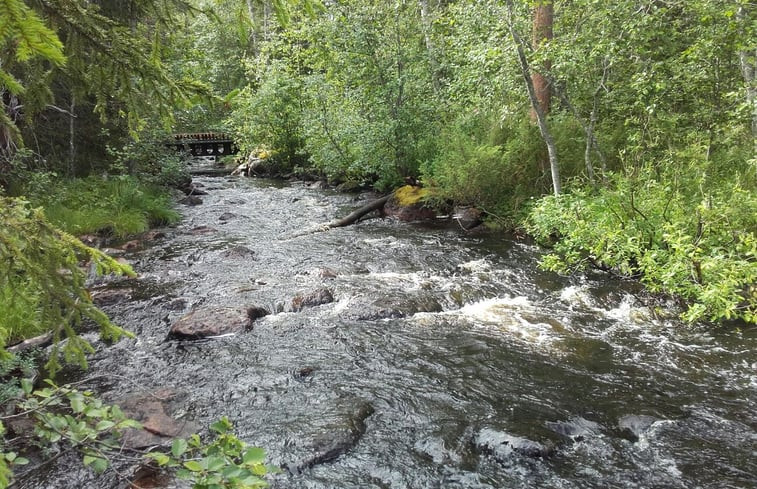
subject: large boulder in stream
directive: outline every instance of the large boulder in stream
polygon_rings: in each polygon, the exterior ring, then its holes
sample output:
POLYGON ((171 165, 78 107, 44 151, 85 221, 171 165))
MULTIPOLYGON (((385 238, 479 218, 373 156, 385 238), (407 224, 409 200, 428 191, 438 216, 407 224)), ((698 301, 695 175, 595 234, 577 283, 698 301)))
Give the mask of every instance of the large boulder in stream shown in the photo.
POLYGON ((262 317, 267 313, 263 308, 253 307, 246 310, 227 308, 201 309, 190 312, 172 324, 168 337, 180 339, 193 339, 239 333, 249 329, 253 320, 262 317))
POLYGON ((320 433, 304 443, 303 451, 304 455, 295 462, 281 464, 282 467, 293 473, 299 473, 308 468, 335 460, 355 446, 366 432, 366 419, 375 412, 373 406, 365 401, 355 400, 355 401, 339 408, 340 414, 329 424, 320 428, 320 433))
POLYGON ((479 431, 474 440, 474 445, 477 451, 491 456, 498 461, 503 463, 507 463, 511 462, 513 458, 521 457, 532 458, 544 458, 548 457, 554 453, 554 448, 550 445, 546 445, 524 438, 516 436, 489 428, 484 428, 479 431))

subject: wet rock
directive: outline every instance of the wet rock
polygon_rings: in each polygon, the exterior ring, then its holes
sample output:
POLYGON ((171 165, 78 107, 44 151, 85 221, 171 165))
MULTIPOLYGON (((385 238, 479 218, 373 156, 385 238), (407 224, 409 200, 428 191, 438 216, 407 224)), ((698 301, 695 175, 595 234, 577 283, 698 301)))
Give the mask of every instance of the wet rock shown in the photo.
POLYGON ((141 235, 141 240, 144 242, 150 242, 165 238, 167 236, 164 232, 157 230, 151 230, 146 232, 141 235))
POLYGON ((250 320, 254 321, 270 314, 268 310, 262 307, 258 306, 253 306, 247 309, 247 315, 250 320))
POLYGON ((341 316, 351 319, 360 321, 364 320, 373 321, 371 320, 392 319, 408 317, 420 312, 434 313, 443 311, 443 307, 434 297, 428 296, 418 296, 409 298, 399 297, 386 297, 375 301, 369 304, 356 304, 344 312, 341 316))
POLYGON ((95 305, 99 307, 110 305, 131 300, 133 291, 128 288, 113 288, 105 286, 107 287, 100 287, 90 290, 90 294, 95 305))
POLYGON ((27 416, 20 417, 12 417, 4 420, 5 427, 7 431, 6 434, 9 438, 21 437, 33 433, 37 424, 34 420, 27 416))
POLYGON ((231 212, 226 212, 219 216, 219 221, 225 222, 233 219, 237 217, 237 215, 231 212))
POLYGON ((511 461, 514 457, 543 458, 549 457, 554 451, 553 447, 542 444, 528 439, 515 436, 489 428, 484 428, 479 431, 474 440, 474 445, 479 452, 493 456, 496 460, 506 463, 511 461))
POLYGON ((432 461, 437 464, 458 463, 460 458, 459 455, 448 449, 443 438, 435 437, 420 440, 415 443, 413 449, 419 455, 432 461))
POLYGON ((325 268, 321 268, 318 272, 318 275, 320 278, 333 279, 337 277, 338 276, 338 272, 330 268, 324 267, 325 268))
POLYGON ((299 312, 306 308, 316 307, 317 306, 330 303, 334 301, 332 293, 328 288, 319 288, 306 294, 299 294, 292 299, 289 309, 292 312, 299 312))
POLYGON ((102 243, 102 238, 96 235, 90 234, 85 234, 87 235, 82 235, 77 238, 86 245, 92 247, 99 247, 102 243))
POLYGON ((225 258, 232 259, 250 259, 254 257, 256 252, 244 246, 235 246, 224 251, 221 255, 225 258))
POLYGON ((142 243, 138 240, 130 240, 120 246, 119 248, 123 250, 128 251, 139 249, 142 247, 142 243))
POLYGON ((452 218, 462 227, 462 229, 467 231, 480 225, 483 223, 483 215, 481 211, 474 207, 459 207, 454 210, 452 218))
POLYGON ((362 188, 361 184, 357 181, 351 180, 352 181, 347 181, 339 184, 336 188, 337 192, 348 193, 354 193, 359 192, 362 188))
POLYGON ((189 195, 179 201, 182 204, 190 206, 194 206, 199 205, 203 203, 203 200, 199 197, 192 195, 189 195))
POLYGON ((209 234, 218 232, 217 229, 207 226, 199 226, 194 228, 189 231, 190 234, 195 235, 209 234))
POLYGON ((620 418, 618 422, 618 426, 621 431, 621 435, 633 442, 636 442, 659 419, 652 416, 644 415, 627 415, 620 418))
POLYGON ((125 447, 132 449, 141 449, 158 445, 163 446, 170 445, 175 437, 187 437, 198 430, 199 425, 191 422, 179 421, 167 414, 166 409, 166 402, 175 397, 176 393, 166 388, 151 394, 129 397, 117 403, 127 416, 138 421, 142 424, 142 429, 126 429, 121 440, 125 447))
POLYGON ((208 195, 208 192, 200 189, 198 184, 193 184, 189 190, 188 195, 208 195))
POLYGON ((386 215, 404 221, 417 221, 435 219, 437 214, 435 210, 425 204, 425 200, 429 195, 429 190, 420 187, 407 185, 397 190, 393 196, 384 206, 384 211, 386 215))
POLYGON ((194 310, 172 324, 168 337, 180 339, 192 339, 238 333, 250 329, 251 319, 247 312, 229 308, 218 308, 214 309, 208 309, 194 310))
POLYGON ((309 367, 304 367, 298 370, 294 373, 295 378, 302 380, 311 377, 314 373, 316 368, 312 367, 308 366, 309 367))
POLYGON ((318 180, 309 185, 308 187, 312 189, 317 189, 321 190, 326 189, 328 188, 328 184, 326 181, 322 180, 318 180))
POLYGON ((601 426, 593 421, 587 420, 581 417, 575 417, 568 421, 548 422, 545 424, 550 430, 574 441, 580 441, 588 437, 600 435, 601 431, 601 426))
POLYGON ((307 449, 308 454, 294 464, 284 464, 283 467, 294 473, 299 473, 308 468, 335 460, 355 446, 363 436, 366 430, 365 420, 374 413, 374 409, 368 402, 361 402, 351 407, 349 414, 341 420, 323 428, 323 433, 314 438, 307 449))

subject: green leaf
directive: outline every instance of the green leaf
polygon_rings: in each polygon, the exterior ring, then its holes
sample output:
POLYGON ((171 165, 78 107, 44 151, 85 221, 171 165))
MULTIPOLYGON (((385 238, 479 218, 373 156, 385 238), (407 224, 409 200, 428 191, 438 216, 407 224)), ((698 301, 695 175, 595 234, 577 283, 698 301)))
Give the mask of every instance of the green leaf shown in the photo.
POLYGON ((103 458, 97 458, 92 464, 91 466, 94 471, 98 474, 102 473, 107 469, 109 464, 107 460, 103 458))
POLYGON ((20 382, 23 392, 27 395, 31 394, 31 393, 33 389, 33 383, 32 379, 24 378, 20 380, 20 382))
POLYGON ((175 439, 172 444, 171 451, 174 457, 178 458, 182 456, 186 451, 188 447, 187 441, 183 439, 175 439))
POLYGON ((114 427, 115 423, 112 421, 107 420, 103 420, 99 422, 98 422, 95 428, 98 431, 104 431, 114 427))
POLYGON ((29 464, 30 461, 27 459, 23 457, 17 457, 13 462, 14 465, 25 465, 29 464))
POLYGON ((206 464, 208 471, 218 471, 227 465, 227 460, 223 457, 215 456, 211 456, 206 459, 206 464))
POLYGON ((199 462, 195 460, 190 460, 185 462, 184 463, 184 467, 193 472, 202 472, 204 469, 203 465, 199 462))
POLYGON ((145 454, 145 457, 154 460, 159 466, 163 466, 169 463, 170 457, 164 453, 158 452, 152 452, 145 454))
POLYGON ((255 464, 262 463, 265 459, 265 450, 261 448, 257 447, 252 447, 244 452, 242 459, 244 464, 255 464))
POLYGON ((233 427, 227 417, 224 416, 219 420, 210 425, 210 429, 220 434, 223 434, 229 431, 233 427))

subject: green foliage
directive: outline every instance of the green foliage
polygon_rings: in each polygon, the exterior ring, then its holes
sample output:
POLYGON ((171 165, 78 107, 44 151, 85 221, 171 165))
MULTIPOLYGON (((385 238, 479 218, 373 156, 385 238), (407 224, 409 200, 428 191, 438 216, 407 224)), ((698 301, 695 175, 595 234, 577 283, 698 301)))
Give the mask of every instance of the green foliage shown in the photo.
POLYGON ((151 459, 161 468, 176 469, 176 474, 179 478, 192 482, 192 489, 251 489, 269 487, 264 478, 266 474, 278 471, 275 467, 264 464, 265 452, 262 448, 251 447, 231 433, 232 424, 224 417, 210 426, 216 437, 208 443, 203 443, 198 435, 193 435, 187 439, 177 439, 173 441, 170 453, 154 452, 148 453, 147 457, 151 459))
POLYGON ((531 209, 527 229, 541 241, 553 244, 553 253, 545 257, 542 263, 546 268, 563 272, 593 266, 614 270, 626 276, 639 276, 651 291, 677 295, 687 300, 689 307, 683 316, 687 321, 741 318, 748 322, 757 322, 757 235, 757 194, 754 180, 744 180, 737 174, 723 180, 713 180, 707 176, 707 164, 657 176, 650 166, 635 174, 615 176, 612 186, 595 191, 577 189, 567 195, 544 198, 531 209))
POLYGON ((115 458, 138 462, 143 458, 161 468, 174 472, 177 477, 189 481, 194 489, 251 489, 267 487, 264 476, 278 469, 264 464, 265 450, 251 447, 231 433, 232 425, 225 417, 210 426, 215 435, 213 440, 204 443, 196 433, 187 439, 178 438, 173 441, 170 452, 149 452, 143 456, 125 451, 119 443, 125 429, 142 429, 141 423, 127 417, 118 406, 105 404, 90 391, 82 391, 70 385, 58 386, 48 379, 46 387, 34 390, 31 379, 23 378, 14 406, 15 413, 0 418, 0 487, 7 487, 12 475, 11 469, 28 464, 29 460, 18 455, 15 450, 28 448, 32 442, 42 448, 56 444, 74 450, 82 457, 82 463, 99 475, 111 467, 115 458), (6 440, 3 422, 21 416, 33 422, 34 429, 12 440, 6 440))
POLYGON ((36 174, 27 186, 26 193, 34 204, 44 207, 47 218, 55 225, 70 233, 78 235, 94 232, 105 232, 121 237, 146 231, 153 225, 161 225, 173 223, 179 219, 179 215, 173 208, 169 197, 165 190, 159 187, 140 183, 136 178, 123 175, 104 179, 96 177, 68 180, 56 180, 55 175, 36 174))
MULTIPOLYGON (((501 220, 500 224, 514 226, 525 203, 533 196, 548 192, 550 181, 544 177, 545 170, 541 165, 546 161, 546 149, 539 135, 538 128, 528 122, 525 116, 518 115, 501 123, 489 115, 462 116, 442 133, 441 149, 436 159, 423 167, 423 180, 435 188, 439 196, 459 204, 473 204, 501 220)), ((568 162, 580 162, 581 142, 574 139, 576 131, 574 122, 569 119, 556 119, 553 124, 554 137, 562 149, 563 159, 568 162)), ((567 165, 563 173, 571 176, 579 173, 581 169, 567 165)))
MULTIPOLYGON (((75 450, 82 455, 84 464, 97 473, 103 473, 110 465, 109 454, 120 450, 119 440, 124 429, 142 427, 139 423, 125 416, 119 407, 106 405, 90 391, 80 391, 70 386, 58 386, 48 379, 48 386, 34 391, 31 379, 22 379, 21 386, 23 391, 15 405, 16 414, 1 419, 6 420, 12 417, 26 417, 34 423, 33 433, 25 433, 26 437, 32 438, 42 447, 54 444, 62 444, 75 450)), ((3 440, 0 446, 7 461, 10 454, 14 465, 21 465, 14 452, 8 450, 7 443, 3 440)), ((18 445, 21 440, 15 439, 13 443, 18 445)), ((32 440, 23 440, 26 444, 32 440)))
POLYGON ((0 353, 5 353, 4 346, 39 331, 52 331, 54 345, 46 368, 53 373, 60 368, 60 355, 67 361, 86 365, 85 353, 93 350, 91 345, 77 334, 76 329, 85 318, 94 321, 100 328, 100 334, 104 339, 115 340, 128 333, 115 325, 93 303, 84 286, 87 275, 79 266, 81 260, 88 261, 95 271, 100 274, 111 273, 134 275, 128 266, 120 264, 100 251, 87 247, 74 237, 52 226, 45 218, 41 210, 32 208, 28 202, 18 199, 0 198, 0 278, 5 292, 1 306, 14 323, 10 324, 3 313, 4 322, 0 331, 0 353), (18 311, 36 311, 25 318, 20 318, 18 311), (23 323, 14 322, 22 319, 23 323))
POLYGON ((274 65, 269 68, 259 88, 254 91, 246 87, 233 101, 233 113, 227 122, 234 132, 236 141, 243 153, 250 153, 260 149, 267 149, 271 154, 271 160, 280 174, 290 173, 295 167, 304 164, 305 160, 301 123, 302 112, 301 95, 301 83, 274 65))

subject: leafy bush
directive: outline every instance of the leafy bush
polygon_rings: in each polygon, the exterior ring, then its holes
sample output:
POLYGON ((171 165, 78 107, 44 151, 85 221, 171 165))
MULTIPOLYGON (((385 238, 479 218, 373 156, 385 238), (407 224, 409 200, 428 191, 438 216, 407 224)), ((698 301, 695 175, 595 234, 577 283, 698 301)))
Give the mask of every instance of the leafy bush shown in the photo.
MULTIPOLYGON (((528 122, 527 118, 518 116, 501 124, 491 116, 483 115, 461 116, 442 136, 442 146, 436 159, 423 167, 423 177, 427 184, 436 187, 440 196, 460 204, 472 204, 478 206, 491 215, 503 218, 508 225, 514 224, 524 204, 532 196, 548 192, 550 184, 548 173, 546 149, 537 128, 528 122)), ((570 120, 557 119, 554 123, 556 140, 563 150, 560 156, 565 163, 561 171, 568 176, 580 173, 580 166, 571 163, 580 162, 580 141, 574 139, 576 132, 570 120)))
POLYGON ((285 71, 272 66, 256 91, 247 86, 233 100, 233 111, 227 122, 235 136, 235 140, 243 153, 248 154, 265 147, 270 152, 279 172, 284 173, 291 172, 295 167, 304 165, 307 160, 304 150, 304 143, 301 125, 302 110, 301 101, 301 81, 288 75, 285 71))
POLYGON ((757 209, 757 194, 753 183, 734 176, 725 180, 713 181, 708 177, 707 166, 691 166, 674 174, 661 174, 650 166, 633 174, 616 174, 612 186, 598 191, 579 189, 558 197, 545 197, 530 210, 526 228, 540 241, 553 244, 553 253, 545 257, 542 264, 545 268, 559 271, 596 266, 632 276, 639 276, 651 291, 676 295, 686 300, 690 306, 684 316, 687 321, 739 318, 749 322, 757 322, 757 209))
POLYGON ((4 426, 0 421, 0 487, 7 487, 13 475, 11 469, 26 465, 30 461, 17 453, 34 441, 42 446, 59 444, 79 454, 85 466, 100 474, 112 466, 114 459, 136 463, 153 463, 162 469, 174 471, 177 477, 192 482, 192 489, 255 489, 269 486, 263 476, 278 469, 264 464, 265 452, 262 448, 251 447, 231 433, 232 425, 225 417, 210 426, 216 437, 208 442, 203 442, 198 434, 193 434, 187 439, 174 439, 170 453, 152 452, 145 454, 124 449, 120 442, 125 429, 142 429, 141 423, 129 418, 117 405, 106 405, 90 391, 82 391, 70 385, 59 386, 47 379, 47 386, 35 390, 29 377, 20 381, 20 391, 15 401, 16 414, 0 418, 6 420, 12 417, 24 416, 33 423, 34 429, 10 440, 5 438, 4 426))

